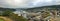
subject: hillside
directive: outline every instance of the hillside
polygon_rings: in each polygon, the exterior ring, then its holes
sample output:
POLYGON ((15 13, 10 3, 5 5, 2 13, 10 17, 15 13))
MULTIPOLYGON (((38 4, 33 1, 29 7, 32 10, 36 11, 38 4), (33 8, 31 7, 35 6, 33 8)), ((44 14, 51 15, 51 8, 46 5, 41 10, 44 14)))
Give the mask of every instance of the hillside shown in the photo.
POLYGON ((53 5, 51 6, 47 6, 37 7, 25 9, 27 10, 34 9, 38 9, 49 8, 60 8, 60 5, 53 5))
POLYGON ((10 10, 13 11, 17 11, 15 9, 5 8, 1 8, 0 6, 0 11, 10 10))
POLYGON ((38 13, 41 9, 43 11, 48 9, 51 10, 58 10, 59 9, 60 11, 60 5, 50 5, 52 6, 47 6, 37 7, 25 9, 23 10, 29 12, 33 12, 38 11, 38 13))

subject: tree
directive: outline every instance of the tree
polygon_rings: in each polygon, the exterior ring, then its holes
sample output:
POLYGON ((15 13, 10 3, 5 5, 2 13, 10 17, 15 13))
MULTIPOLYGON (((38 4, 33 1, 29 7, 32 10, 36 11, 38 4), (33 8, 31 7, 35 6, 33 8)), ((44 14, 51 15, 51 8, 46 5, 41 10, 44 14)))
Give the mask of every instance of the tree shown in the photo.
POLYGON ((2 15, 3 16, 9 16, 11 12, 12 14, 12 11, 10 10, 5 10, 2 15))
POLYGON ((18 16, 18 14, 12 13, 11 14, 9 17, 15 21, 27 21, 27 19, 22 16, 18 16))

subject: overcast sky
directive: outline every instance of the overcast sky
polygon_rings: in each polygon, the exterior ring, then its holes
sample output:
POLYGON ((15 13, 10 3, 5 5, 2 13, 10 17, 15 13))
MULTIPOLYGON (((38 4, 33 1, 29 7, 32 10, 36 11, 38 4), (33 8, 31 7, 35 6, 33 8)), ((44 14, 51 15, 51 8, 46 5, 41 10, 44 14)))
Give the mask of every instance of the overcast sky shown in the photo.
POLYGON ((42 6, 53 5, 59 5, 60 4, 60 0, 0 0, 0 7, 7 8, 30 8, 38 6, 42 6))

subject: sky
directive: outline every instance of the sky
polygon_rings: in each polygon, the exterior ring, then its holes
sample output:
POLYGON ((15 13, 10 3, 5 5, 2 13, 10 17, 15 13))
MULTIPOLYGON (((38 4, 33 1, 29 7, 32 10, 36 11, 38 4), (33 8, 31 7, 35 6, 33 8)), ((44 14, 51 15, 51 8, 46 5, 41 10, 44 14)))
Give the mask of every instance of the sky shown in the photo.
POLYGON ((59 5, 60 5, 60 0, 56 0, 56 4, 59 5))
POLYGON ((60 0, 0 0, 0 7, 7 8, 30 8, 42 6, 54 5, 60 5, 60 0))

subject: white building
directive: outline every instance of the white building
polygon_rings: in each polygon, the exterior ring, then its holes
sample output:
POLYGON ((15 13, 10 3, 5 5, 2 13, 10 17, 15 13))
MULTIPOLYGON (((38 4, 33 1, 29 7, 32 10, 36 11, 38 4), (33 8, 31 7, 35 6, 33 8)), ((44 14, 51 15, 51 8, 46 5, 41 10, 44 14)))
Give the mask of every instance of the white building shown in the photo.
POLYGON ((16 11, 12 13, 18 14, 18 16, 22 16, 26 18, 27 18, 27 15, 25 11, 16 11))

